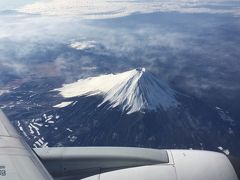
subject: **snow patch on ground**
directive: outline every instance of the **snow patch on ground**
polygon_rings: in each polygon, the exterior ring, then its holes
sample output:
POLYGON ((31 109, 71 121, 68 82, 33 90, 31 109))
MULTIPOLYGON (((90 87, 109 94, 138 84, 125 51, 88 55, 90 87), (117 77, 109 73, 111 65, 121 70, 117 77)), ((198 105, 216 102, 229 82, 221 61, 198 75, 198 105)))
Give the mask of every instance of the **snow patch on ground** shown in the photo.
POLYGON ((47 115, 49 116, 45 116, 45 122, 47 122, 47 123, 55 117, 52 115, 47 115))
POLYGON ((47 119, 47 115, 45 114, 43 114, 43 118, 46 119, 47 119))
POLYGON ((44 148, 48 147, 48 142, 45 141, 44 137, 39 138, 37 141, 34 142, 33 146, 36 148, 44 148))
POLYGON ((230 153, 231 152, 227 149, 222 148, 224 147, 219 146, 218 149, 222 151, 224 154, 229 155, 230 153))
POLYGON ((72 132, 73 132, 70 128, 66 128, 67 131, 72 132))
POLYGON ((28 125, 31 135, 32 133, 33 135, 36 131, 37 135, 40 135, 39 128, 31 123, 28 125))
POLYGON ((19 129, 25 137, 29 137, 28 136, 24 130, 20 122, 21 121, 17 121, 17 125, 19 129))
POLYGON ((76 138, 78 137, 69 135, 68 138, 70 142, 74 142, 78 139, 76 138))
POLYGON ((63 102, 52 107, 58 108, 62 108, 67 106, 73 103, 73 101, 68 101, 70 102, 63 102))
POLYGON ((0 108, 3 109, 7 108, 9 106, 5 105, 1 105, 0 108))
POLYGON ((44 125, 41 123, 34 122, 33 124, 38 126, 41 127, 44 125))

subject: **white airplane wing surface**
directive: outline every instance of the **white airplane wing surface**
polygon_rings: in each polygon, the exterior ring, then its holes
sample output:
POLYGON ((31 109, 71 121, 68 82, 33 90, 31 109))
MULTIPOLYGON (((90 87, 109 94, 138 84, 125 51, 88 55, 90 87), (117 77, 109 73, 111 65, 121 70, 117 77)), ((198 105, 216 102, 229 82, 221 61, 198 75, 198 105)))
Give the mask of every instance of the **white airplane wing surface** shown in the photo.
POLYGON ((52 178, 47 171, 38 158, 31 149, 18 134, 0 109, 0 179, 3 180, 51 180, 52 178))

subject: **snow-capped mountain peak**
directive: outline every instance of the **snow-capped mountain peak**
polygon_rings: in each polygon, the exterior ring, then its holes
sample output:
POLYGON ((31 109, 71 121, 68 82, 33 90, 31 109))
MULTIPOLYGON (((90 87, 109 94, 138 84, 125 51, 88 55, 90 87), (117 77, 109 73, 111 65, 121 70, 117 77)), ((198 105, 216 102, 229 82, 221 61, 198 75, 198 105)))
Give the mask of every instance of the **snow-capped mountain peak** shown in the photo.
POLYGON ((167 84, 161 81, 150 72, 149 72, 144 68, 138 68, 133 70, 127 71, 122 73, 114 74, 103 75, 95 77, 91 77, 86 79, 81 79, 75 83, 69 84, 64 85, 62 88, 56 89, 62 95, 67 98, 71 97, 82 96, 90 96, 99 95, 104 97, 103 101, 97 106, 99 107, 107 103, 110 105, 110 108, 120 107, 122 111, 126 112, 128 114, 135 112, 147 110, 156 110, 160 108, 166 109, 170 107, 175 107, 178 103, 175 97, 175 91, 170 88, 167 84))

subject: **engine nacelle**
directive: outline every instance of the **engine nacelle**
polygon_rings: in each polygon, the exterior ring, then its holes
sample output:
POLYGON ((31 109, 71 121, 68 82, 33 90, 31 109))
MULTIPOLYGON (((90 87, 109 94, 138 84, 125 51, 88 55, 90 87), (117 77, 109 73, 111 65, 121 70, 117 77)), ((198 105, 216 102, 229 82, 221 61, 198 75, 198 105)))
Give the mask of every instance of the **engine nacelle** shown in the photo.
POLYGON ((144 166, 125 169, 104 173, 84 179, 85 180, 147 180, 207 180, 238 180, 237 175, 231 163, 228 158, 224 154, 207 151, 183 150, 167 150, 169 157, 169 163, 165 163, 156 165, 144 166))
POLYGON ((160 150, 140 148, 101 147, 83 147, 69 148, 63 147, 65 148, 51 148, 35 149, 36 152, 45 166, 54 177, 56 180, 59 176, 62 179, 70 179, 74 177, 78 177, 78 179, 91 180, 170 180, 238 180, 237 172, 239 171, 233 165, 227 156, 221 153, 208 151, 192 150, 160 150))

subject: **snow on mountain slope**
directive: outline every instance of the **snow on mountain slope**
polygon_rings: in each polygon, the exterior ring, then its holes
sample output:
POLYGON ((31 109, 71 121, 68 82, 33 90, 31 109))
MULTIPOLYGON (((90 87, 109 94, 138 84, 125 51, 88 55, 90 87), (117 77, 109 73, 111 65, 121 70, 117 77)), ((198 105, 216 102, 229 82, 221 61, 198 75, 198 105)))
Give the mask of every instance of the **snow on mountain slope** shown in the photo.
POLYGON ((144 110, 157 110, 157 108, 162 108, 166 110, 171 107, 175 107, 179 104, 175 97, 175 91, 171 89, 168 85, 162 82, 151 73, 146 71, 145 68, 140 68, 117 74, 100 75, 102 76, 86 78, 88 79, 81 79, 75 83, 62 85, 64 87, 55 90, 60 92, 61 95, 66 98, 81 96, 90 96, 99 95, 104 97, 102 103, 98 105, 99 107, 106 103, 110 103, 110 108, 114 108, 118 106, 125 112, 128 114, 139 111, 144 110))

